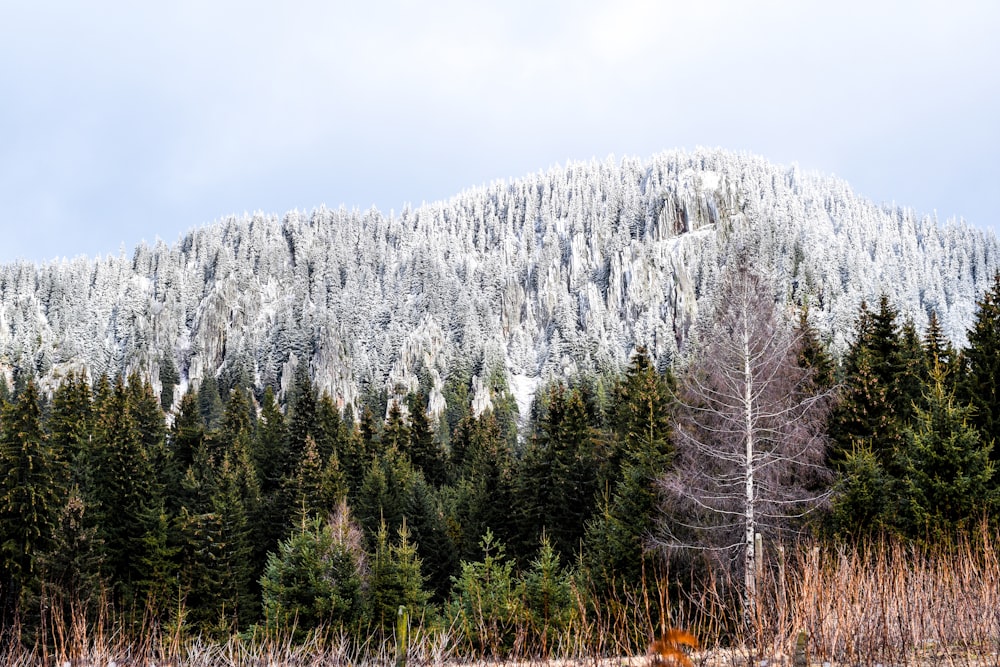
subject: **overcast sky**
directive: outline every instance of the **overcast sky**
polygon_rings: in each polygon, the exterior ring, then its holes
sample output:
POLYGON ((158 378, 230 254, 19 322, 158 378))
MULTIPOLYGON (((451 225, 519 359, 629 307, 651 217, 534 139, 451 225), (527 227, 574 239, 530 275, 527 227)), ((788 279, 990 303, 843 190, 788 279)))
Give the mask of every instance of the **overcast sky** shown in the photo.
POLYGON ((395 209, 450 197, 471 186, 526 175, 570 160, 649 155, 671 148, 719 147, 757 153, 777 163, 840 176, 860 195, 1000 230, 995 202, 1000 176, 1000 2, 746 2, 612 0, 608 2, 340 1, 324 0, 185 2, 2 0, 0 18, 0 262, 130 252, 140 240, 175 242, 184 232, 234 213, 332 207, 395 209))

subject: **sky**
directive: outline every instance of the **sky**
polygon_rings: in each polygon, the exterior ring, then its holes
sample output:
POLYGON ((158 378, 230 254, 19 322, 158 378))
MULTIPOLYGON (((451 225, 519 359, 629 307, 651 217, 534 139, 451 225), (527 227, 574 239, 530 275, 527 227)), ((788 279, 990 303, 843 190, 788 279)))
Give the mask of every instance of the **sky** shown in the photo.
POLYGON ((168 2, 5 0, 0 5, 0 262, 128 253, 141 241, 175 243, 189 230, 244 212, 310 211, 318 206, 389 210, 443 199, 496 179, 513 179, 571 161, 631 156, 643 158, 674 148, 716 147, 759 154, 776 163, 841 177, 860 195, 999 232, 1000 220, 994 201, 1000 180, 1000 2, 907 2, 645 1, 496 1, 172 0, 168 2))

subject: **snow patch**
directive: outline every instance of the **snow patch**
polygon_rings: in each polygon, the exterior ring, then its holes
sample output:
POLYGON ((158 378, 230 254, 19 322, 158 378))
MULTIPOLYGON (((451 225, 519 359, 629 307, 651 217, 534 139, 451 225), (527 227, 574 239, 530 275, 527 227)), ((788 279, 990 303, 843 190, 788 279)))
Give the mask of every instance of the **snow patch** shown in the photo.
POLYGON ((519 427, 523 428, 527 423, 529 418, 534 397, 541 382, 540 378, 536 376, 532 377, 520 374, 511 374, 509 377, 509 387, 515 399, 517 405, 519 417, 519 427))
POLYGON ((721 180, 720 173, 713 171, 703 171, 700 175, 700 183, 702 190, 718 190, 721 180))

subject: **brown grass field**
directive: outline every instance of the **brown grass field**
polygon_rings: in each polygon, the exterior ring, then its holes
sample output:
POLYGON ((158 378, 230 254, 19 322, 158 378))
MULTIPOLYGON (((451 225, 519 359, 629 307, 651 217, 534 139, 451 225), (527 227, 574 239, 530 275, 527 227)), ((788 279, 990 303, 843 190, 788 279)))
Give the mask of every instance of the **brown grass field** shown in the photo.
MULTIPOLYGON (((863 547, 805 547, 785 555, 780 551, 768 553, 756 607, 744 617, 737 613, 718 581, 682 599, 667 599, 666 586, 654 586, 633 598, 581 607, 577 620, 558 637, 551 637, 544 651, 516 642, 503 660, 473 655, 447 630, 411 626, 406 665, 504 666, 571 665, 602 667, 653 664, 640 648, 662 634, 661 628, 678 627, 693 632, 702 648, 681 647, 695 667, 914 666, 986 667, 1000 665, 1000 565, 996 548, 998 535, 985 531, 943 547, 926 548, 886 541, 863 547), (671 618, 650 618, 648 596, 657 596, 671 618), (796 641, 802 632, 804 653, 796 658, 796 641)), ((397 665, 395 640, 354 642, 341 635, 317 635, 304 642, 256 641, 234 637, 223 643, 150 633, 141 643, 127 640, 109 624, 52 629, 44 648, 12 650, 0 658, 0 666, 25 667, 37 665, 106 666, 275 667, 397 665)))

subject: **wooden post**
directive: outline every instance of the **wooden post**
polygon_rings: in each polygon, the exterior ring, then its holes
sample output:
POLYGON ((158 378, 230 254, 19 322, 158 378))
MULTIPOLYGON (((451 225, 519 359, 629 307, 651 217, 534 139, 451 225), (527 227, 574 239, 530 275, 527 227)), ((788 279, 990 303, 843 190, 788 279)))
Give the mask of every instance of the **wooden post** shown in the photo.
POLYGON ((808 655, 808 634, 804 631, 800 631, 797 635, 793 655, 793 667, 808 667, 809 662, 808 655))
POLYGON ((405 667, 407 659, 408 643, 408 613, 405 605, 399 605, 397 612, 396 637, 396 656, 395 667, 405 667))

